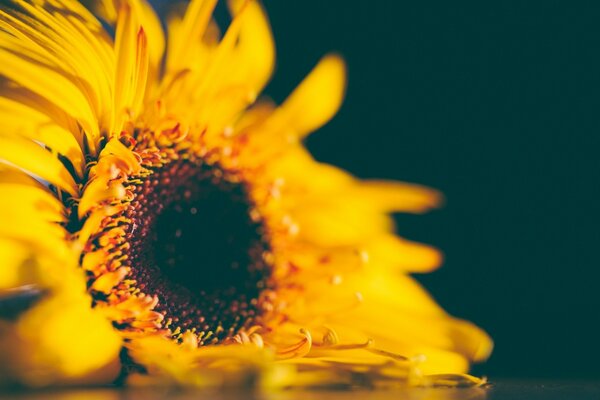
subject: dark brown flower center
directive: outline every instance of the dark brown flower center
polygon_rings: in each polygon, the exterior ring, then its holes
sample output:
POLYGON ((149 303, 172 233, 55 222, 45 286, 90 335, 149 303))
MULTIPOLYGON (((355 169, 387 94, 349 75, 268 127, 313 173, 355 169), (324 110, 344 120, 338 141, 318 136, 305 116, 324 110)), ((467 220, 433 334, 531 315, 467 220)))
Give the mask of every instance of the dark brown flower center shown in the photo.
POLYGON ((131 246, 128 253, 133 279, 137 282, 135 286, 147 295, 158 295, 159 301, 156 310, 164 314, 166 323, 175 333, 191 330, 198 334, 202 343, 213 343, 235 334, 240 328, 250 325, 259 313, 259 295, 269 286, 270 268, 268 261, 269 244, 267 233, 244 184, 237 182, 235 175, 226 173, 222 168, 198 162, 179 160, 159 168, 136 187, 135 200, 131 203, 127 216, 131 222, 128 229, 128 240, 131 246))

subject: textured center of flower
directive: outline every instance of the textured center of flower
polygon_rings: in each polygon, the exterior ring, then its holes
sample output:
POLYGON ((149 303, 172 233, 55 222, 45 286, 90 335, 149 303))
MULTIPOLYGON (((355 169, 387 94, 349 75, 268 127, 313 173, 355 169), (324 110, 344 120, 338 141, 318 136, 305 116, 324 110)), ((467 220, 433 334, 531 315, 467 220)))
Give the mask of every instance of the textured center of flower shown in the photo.
POLYGON ((136 187, 136 195, 127 215, 131 222, 128 234, 131 247, 128 251, 132 279, 136 280, 136 287, 148 295, 157 295, 160 301, 155 309, 164 315, 166 324, 175 334, 189 330, 198 334, 201 343, 213 343, 235 334, 239 329, 252 323, 259 312, 259 298, 261 291, 269 286, 270 266, 266 260, 269 249, 268 239, 260 218, 249 198, 246 188, 218 167, 187 161, 175 161, 157 170, 136 187))

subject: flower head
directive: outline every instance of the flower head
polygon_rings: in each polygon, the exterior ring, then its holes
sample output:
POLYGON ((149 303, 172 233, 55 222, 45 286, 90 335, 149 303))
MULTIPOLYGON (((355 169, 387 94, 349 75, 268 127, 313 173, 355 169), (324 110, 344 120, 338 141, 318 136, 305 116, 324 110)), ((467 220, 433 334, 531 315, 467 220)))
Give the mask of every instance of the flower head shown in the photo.
POLYGON ((491 350, 491 339, 474 325, 448 316, 408 274, 433 270, 442 259, 437 250, 395 236, 389 212, 423 212, 438 204, 441 196, 434 190, 406 183, 358 180, 334 167, 316 162, 302 145, 303 138, 327 122, 339 109, 345 89, 345 64, 338 55, 326 55, 280 107, 258 96, 274 70, 274 46, 267 18, 257 1, 232 0, 228 4, 233 20, 223 34, 211 16, 217 0, 192 0, 185 12, 170 16, 165 34, 157 16, 144 0, 95 1, 93 12, 77 2, 64 0, 10 1, 0 9, 0 241, 0 371, 5 383, 40 385, 61 382, 171 382, 202 385, 243 384, 252 375, 265 384, 286 386, 375 385, 435 382, 472 385, 481 382, 464 374, 470 362, 484 359, 491 350))

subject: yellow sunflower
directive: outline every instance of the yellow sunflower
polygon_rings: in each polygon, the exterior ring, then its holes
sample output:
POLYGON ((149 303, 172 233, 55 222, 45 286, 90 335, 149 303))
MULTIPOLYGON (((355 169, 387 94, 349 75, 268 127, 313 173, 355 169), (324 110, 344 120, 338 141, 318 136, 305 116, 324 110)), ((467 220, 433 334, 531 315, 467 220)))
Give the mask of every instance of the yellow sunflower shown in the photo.
POLYGON ((268 21, 258 1, 229 1, 232 20, 223 35, 212 16, 217 0, 192 0, 186 10, 175 12, 167 19, 167 33, 146 0, 95 1, 89 9, 74 0, 13 0, 1 3, 0 18, 0 381, 4 384, 31 385, 125 382, 219 386, 255 384, 286 387, 418 384, 477 384, 482 381, 465 374, 471 361, 485 360, 493 347, 488 336, 471 323, 449 317, 408 274, 437 268, 441 257, 436 249, 395 236, 390 212, 423 212, 439 203, 440 195, 429 188, 397 182, 361 181, 336 168, 313 160, 301 140, 327 122, 339 109, 345 90, 345 66, 339 55, 326 55, 280 107, 258 97, 274 68, 274 45, 268 21))

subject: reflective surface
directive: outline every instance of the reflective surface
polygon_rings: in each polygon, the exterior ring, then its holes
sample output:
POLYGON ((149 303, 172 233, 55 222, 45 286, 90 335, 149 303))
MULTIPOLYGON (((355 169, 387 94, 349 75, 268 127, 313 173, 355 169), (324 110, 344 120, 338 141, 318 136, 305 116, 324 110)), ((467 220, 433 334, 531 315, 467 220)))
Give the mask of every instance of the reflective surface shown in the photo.
POLYGON ((361 399, 388 400, 456 400, 460 399, 471 400, 500 400, 509 399, 513 400, 560 399, 600 399, 600 381, 524 381, 499 381, 486 388, 408 388, 400 390, 384 390, 370 391, 366 390, 348 391, 282 391, 270 393, 258 393, 239 391, 200 391, 159 388, 135 389, 118 389, 106 388, 57 390, 0 394, 0 398, 5 399, 74 400, 144 400, 173 399, 180 400, 203 399, 219 400, 242 399, 289 400, 357 400, 361 399))
POLYGON ((357 400, 365 398, 379 400, 452 400, 456 399, 481 400, 486 399, 486 389, 418 389, 412 388, 401 390, 390 390, 368 391, 364 390, 350 391, 283 391, 271 393, 256 393, 239 391, 229 392, 195 391, 181 391, 158 389, 115 390, 105 389, 89 390, 89 389, 62 391, 24 393, 8 395, 4 398, 19 399, 54 400, 149 400, 169 399, 182 400, 202 399, 219 400, 248 399, 283 400, 339 400, 346 399, 357 400))

